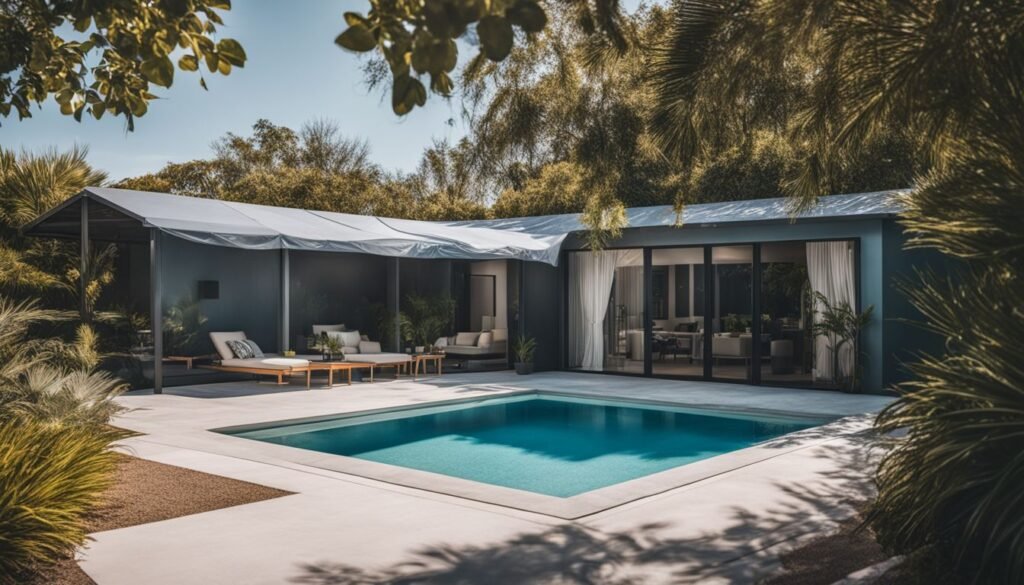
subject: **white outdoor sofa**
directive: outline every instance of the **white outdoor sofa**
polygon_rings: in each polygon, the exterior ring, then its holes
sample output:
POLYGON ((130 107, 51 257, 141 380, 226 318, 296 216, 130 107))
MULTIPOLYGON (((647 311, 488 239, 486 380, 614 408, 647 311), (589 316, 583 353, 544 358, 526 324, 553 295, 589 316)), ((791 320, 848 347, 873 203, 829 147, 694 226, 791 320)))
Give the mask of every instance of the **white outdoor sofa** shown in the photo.
POLYGON ((507 348, 507 329, 493 329, 483 332, 460 332, 451 338, 440 338, 437 344, 445 349, 445 354, 451 357, 472 358, 476 357, 505 355, 507 348))

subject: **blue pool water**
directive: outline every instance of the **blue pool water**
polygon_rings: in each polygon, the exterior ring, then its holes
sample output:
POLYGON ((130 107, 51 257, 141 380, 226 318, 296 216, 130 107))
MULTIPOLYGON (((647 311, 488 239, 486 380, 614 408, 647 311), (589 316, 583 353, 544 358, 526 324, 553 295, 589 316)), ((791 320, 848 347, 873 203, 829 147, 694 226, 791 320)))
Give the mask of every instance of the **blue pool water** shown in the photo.
POLYGON ((533 395, 494 399, 453 406, 415 409, 230 433, 262 441, 416 469, 558 497, 568 497, 740 449, 791 432, 823 424, 826 420, 795 420, 742 416, 710 411, 698 412, 632 403, 533 395))

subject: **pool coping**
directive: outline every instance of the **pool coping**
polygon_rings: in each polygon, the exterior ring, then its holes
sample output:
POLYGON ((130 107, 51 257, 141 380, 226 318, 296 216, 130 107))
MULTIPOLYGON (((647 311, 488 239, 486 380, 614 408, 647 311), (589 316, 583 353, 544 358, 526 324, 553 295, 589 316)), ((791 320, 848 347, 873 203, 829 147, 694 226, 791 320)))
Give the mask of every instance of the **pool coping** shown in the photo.
POLYGON ((764 409, 705 407, 688 403, 632 398, 612 398, 579 392, 563 392, 540 389, 531 389, 504 393, 499 396, 478 396, 434 401, 424 403, 214 428, 207 430, 250 452, 256 443, 260 453, 283 461, 360 477, 386 483, 544 515, 566 520, 575 520, 676 489, 868 428, 870 424, 864 415, 845 416, 823 425, 786 434, 755 445, 702 460, 565 498, 557 497, 420 470, 260 441, 227 433, 294 424, 312 423, 339 419, 536 395, 607 400, 696 411, 709 410, 726 414, 771 416, 792 419, 822 419, 805 414, 764 409))

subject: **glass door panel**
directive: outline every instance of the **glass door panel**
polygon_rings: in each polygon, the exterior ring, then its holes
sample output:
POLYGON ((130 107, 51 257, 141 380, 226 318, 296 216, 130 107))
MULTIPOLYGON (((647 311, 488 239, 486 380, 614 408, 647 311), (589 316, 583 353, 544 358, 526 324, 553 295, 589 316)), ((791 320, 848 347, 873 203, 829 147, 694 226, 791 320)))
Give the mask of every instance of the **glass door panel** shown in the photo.
POLYGON ((704 310, 704 247, 688 247, 652 250, 652 329, 651 346, 653 375, 697 377, 703 376, 702 350, 704 310))
POLYGON ((734 380, 750 380, 753 355, 752 321, 753 317, 753 246, 748 245, 718 246, 712 248, 712 288, 713 294, 711 328, 711 362, 712 378, 734 380))
POLYGON ((767 383, 793 385, 803 385, 812 383, 813 357, 813 337, 811 326, 813 311, 813 301, 808 273, 806 243, 801 242, 764 243, 761 248, 761 304, 762 333, 766 340, 762 343, 761 360, 761 380, 767 383))

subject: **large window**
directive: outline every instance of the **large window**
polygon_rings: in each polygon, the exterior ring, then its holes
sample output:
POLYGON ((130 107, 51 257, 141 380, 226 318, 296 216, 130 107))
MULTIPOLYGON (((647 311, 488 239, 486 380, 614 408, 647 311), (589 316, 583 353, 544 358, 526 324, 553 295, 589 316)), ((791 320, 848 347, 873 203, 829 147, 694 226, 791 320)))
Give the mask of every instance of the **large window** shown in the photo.
POLYGON ((830 311, 856 308, 855 244, 854 240, 653 248, 645 267, 643 249, 576 252, 569 255, 569 367, 599 371, 644 374, 646 358, 652 375, 832 387, 857 373, 853 342, 838 340, 816 324, 830 311), (645 270, 649 270, 650 291, 645 290, 645 270), (650 303, 645 317, 645 301, 650 303))

